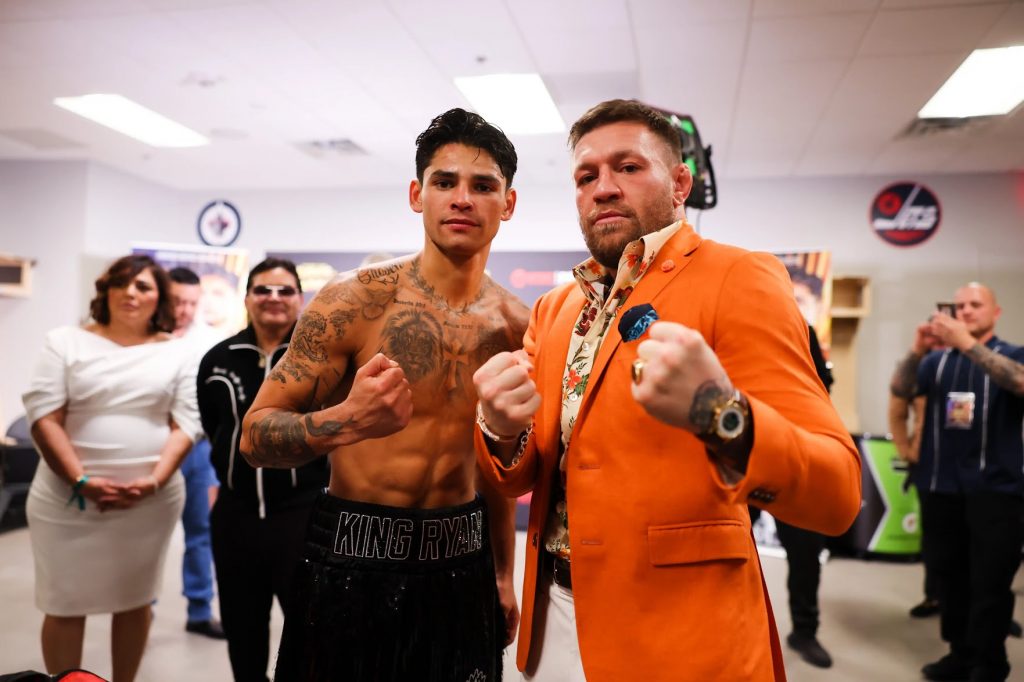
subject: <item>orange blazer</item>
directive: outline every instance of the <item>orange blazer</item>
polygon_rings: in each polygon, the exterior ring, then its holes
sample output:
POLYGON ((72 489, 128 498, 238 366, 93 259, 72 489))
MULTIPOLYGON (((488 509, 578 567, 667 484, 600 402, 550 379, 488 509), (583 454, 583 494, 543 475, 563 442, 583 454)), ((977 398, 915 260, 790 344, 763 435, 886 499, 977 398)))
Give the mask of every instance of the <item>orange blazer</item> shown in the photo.
MULTIPOLYGON (((860 507, 860 463, 857 450, 816 375, 810 355, 807 328, 795 304, 788 274, 776 257, 703 240, 685 223, 668 242, 623 306, 651 302, 661 318, 700 330, 732 381, 750 400, 755 436, 747 473, 736 486, 725 485, 698 438, 649 416, 630 396, 630 369, 639 342, 624 342, 613 322, 598 352, 568 449, 567 499, 571 530, 572 574, 578 641, 588 682, 716 680, 785 680, 783 660, 746 508, 748 502, 791 524, 832 535, 846 531, 860 507)), ((508 497, 532 491, 517 665, 522 671, 531 657, 540 555, 560 446, 560 389, 572 329, 585 300, 577 284, 571 282, 548 293, 535 304, 525 341, 543 401, 523 457, 509 469, 489 454, 482 432, 476 429, 476 453, 483 474, 508 497)))

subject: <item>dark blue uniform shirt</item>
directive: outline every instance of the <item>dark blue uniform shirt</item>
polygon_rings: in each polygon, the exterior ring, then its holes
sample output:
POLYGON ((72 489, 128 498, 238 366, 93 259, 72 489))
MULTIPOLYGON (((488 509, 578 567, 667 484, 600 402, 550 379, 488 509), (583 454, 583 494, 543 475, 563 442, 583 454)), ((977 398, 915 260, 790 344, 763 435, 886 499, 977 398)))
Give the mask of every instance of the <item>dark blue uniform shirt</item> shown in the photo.
MULTIPOLYGON (((921 361, 918 372, 918 394, 928 396, 920 450, 920 461, 914 472, 914 482, 920 489, 938 493, 963 494, 978 492, 1001 492, 1024 496, 1024 399, 998 386, 984 371, 956 349, 932 351, 921 361), (947 396, 952 392, 972 392, 974 396, 973 420, 969 429, 947 428, 947 396)), ((989 349, 1024 363, 1024 349, 993 337, 985 344, 989 349)))

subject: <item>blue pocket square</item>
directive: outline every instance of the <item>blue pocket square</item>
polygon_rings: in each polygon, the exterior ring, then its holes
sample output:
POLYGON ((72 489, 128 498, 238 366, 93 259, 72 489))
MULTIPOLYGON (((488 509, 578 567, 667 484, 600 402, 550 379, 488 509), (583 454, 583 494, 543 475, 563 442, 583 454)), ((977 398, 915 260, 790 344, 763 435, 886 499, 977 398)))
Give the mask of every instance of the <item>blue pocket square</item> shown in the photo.
POLYGON ((645 303, 631 308, 624 313, 618 323, 618 329, 624 341, 630 342, 639 339, 659 317, 652 305, 645 303))

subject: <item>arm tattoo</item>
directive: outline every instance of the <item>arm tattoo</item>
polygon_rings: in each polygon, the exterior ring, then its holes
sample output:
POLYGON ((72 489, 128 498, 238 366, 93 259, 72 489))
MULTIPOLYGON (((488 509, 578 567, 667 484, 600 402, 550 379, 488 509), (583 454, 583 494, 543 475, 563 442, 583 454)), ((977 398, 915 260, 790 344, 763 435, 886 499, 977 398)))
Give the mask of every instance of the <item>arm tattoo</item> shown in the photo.
POLYGON ((332 281, 318 292, 316 300, 327 306, 333 306, 340 303, 347 304, 351 309, 331 312, 331 324, 339 338, 344 330, 338 327, 339 322, 351 322, 350 315, 354 320, 357 308, 365 320, 373 320, 379 318, 385 311, 387 305, 393 300, 399 279, 400 265, 358 271, 354 279, 350 278, 332 281))
POLYGON ((917 389, 917 371, 923 357, 911 351, 898 363, 891 380, 890 389, 892 395, 909 400, 913 399, 917 389))
MULTIPOLYGON (((746 397, 741 394, 740 399, 745 406, 748 417, 744 431, 735 439, 726 443, 719 443, 713 448, 710 444, 706 444, 706 451, 719 465, 723 465, 740 476, 746 473, 753 444, 753 417, 746 397)), ((690 421, 698 428, 698 434, 706 433, 712 428, 712 421, 716 408, 730 399, 734 392, 712 380, 703 383, 695 393, 689 416, 690 421)), ((729 479, 733 476, 723 472, 723 478, 729 479)))
POLYGON ((309 443, 309 438, 332 437, 340 434, 351 425, 351 420, 344 422, 331 420, 327 420, 318 425, 314 424, 312 416, 279 411, 270 413, 252 425, 250 429, 251 452, 245 453, 248 460, 258 466, 284 468, 300 466, 320 456, 309 443))
POLYGON ((731 397, 731 391, 721 386, 713 380, 708 380, 699 386, 694 394, 689 415, 689 420, 696 428, 698 433, 703 433, 709 431, 715 408, 726 401, 731 397))
POLYGON ((305 426, 308 433, 313 436, 334 436, 342 433, 347 426, 351 425, 352 421, 351 419, 344 422, 333 420, 326 420, 321 425, 317 426, 313 423, 312 416, 307 414, 304 419, 305 426))
POLYGON ((331 311, 328 319, 335 333, 335 339, 342 339, 349 324, 353 322, 358 312, 351 309, 335 309, 331 311))
POLYGON ((300 381, 314 378, 315 375, 310 370, 307 365, 294 359, 289 352, 277 365, 276 364, 268 379, 284 384, 288 382, 289 377, 295 381, 300 381))
POLYGON ((316 458, 317 454, 306 442, 306 430, 303 425, 301 415, 279 411, 271 413, 252 424, 250 432, 251 453, 246 453, 249 461, 257 466, 278 467, 285 468, 302 465, 316 458))
POLYGON ((326 331, 327 321, 323 314, 316 311, 307 311, 300 320, 289 345, 289 351, 299 358, 315 363, 327 363, 328 357, 324 338, 326 331))
POLYGON ((991 378, 997 385, 1017 395, 1024 395, 1024 365, 986 347, 980 343, 976 343, 965 353, 971 361, 980 366, 991 378))
POLYGON ((339 282, 335 281, 330 283, 321 289, 317 294, 319 301, 327 305, 333 305, 339 302, 343 302, 353 305, 360 303, 345 282, 339 282))

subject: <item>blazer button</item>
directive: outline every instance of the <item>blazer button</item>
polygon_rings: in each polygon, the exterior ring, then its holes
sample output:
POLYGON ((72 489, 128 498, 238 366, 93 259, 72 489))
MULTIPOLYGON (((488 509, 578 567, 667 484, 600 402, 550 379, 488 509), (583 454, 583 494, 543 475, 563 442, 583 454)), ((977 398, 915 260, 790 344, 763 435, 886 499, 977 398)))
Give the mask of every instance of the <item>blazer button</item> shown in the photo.
POLYGON ((537 547, 538 541, 538 533, 535 532, 532 537, 532 538, 531 542, 533 547, 537 547))

